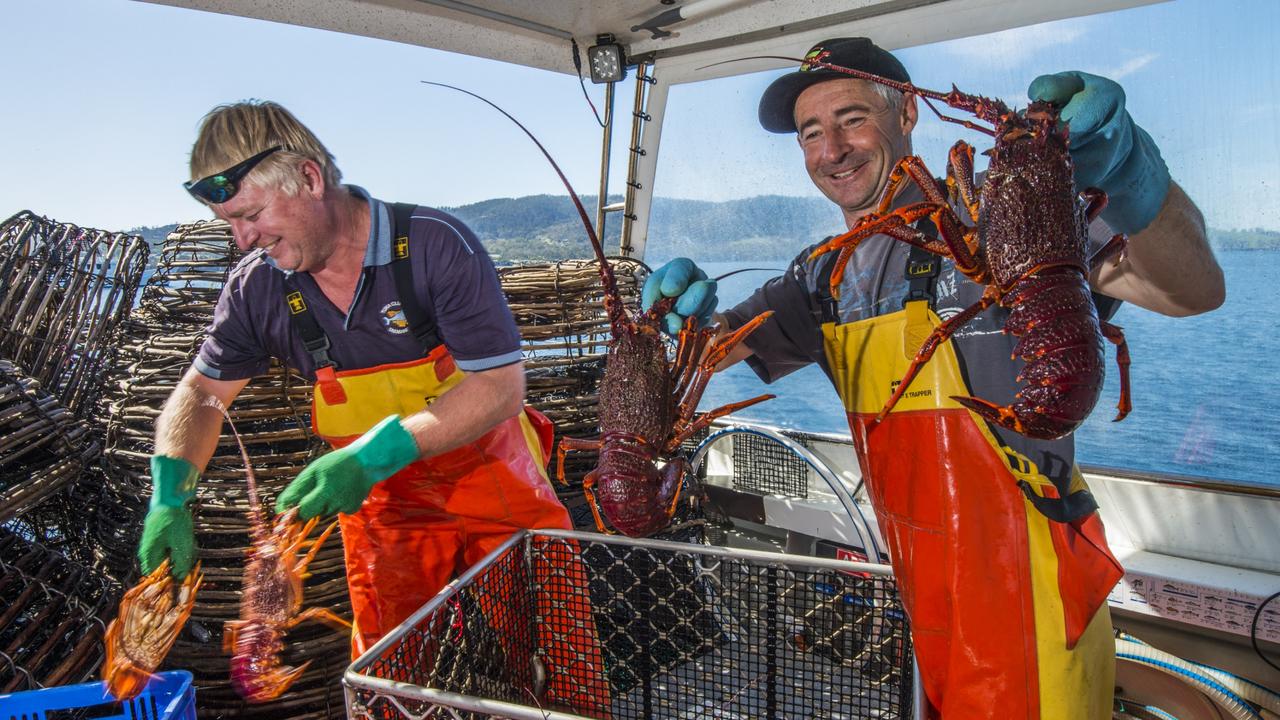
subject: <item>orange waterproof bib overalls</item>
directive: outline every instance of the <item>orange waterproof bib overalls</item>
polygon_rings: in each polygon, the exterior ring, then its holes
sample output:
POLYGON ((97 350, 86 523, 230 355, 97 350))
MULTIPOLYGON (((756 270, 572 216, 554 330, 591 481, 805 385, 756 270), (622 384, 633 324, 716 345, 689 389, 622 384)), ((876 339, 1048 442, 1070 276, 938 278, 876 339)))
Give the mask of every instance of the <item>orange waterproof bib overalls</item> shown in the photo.
MULTIPOLYGON (((353 654, 360 654, 434 596, 450 580, 522 528, 570 528, 569 516, 550 486, 543 469, 547 455, 530 416, 550 424, 531 409, 505 421, 473 443, 417 462, 375 486, 357 513, 340 517, 354 617, 353 654)), ((331 366, 318 371, 311 420, 316 434, 337 449, 350 443, 391 413, 406 417, 422 410, 465 377, 441 345, 426 358, 411 362, 335 372, 331 366)))
MULTIPOLYGON (((824 350, 849 421, 862 471, 904 600, 929 708, 924 716, 957 720, 969 718, 1027 718, 1097 720, 1111 717, 1114 671, 1114 644, 1106 597, 1123 572, 1107 548, 1097 511, 1067 523, 1048 520, 1018 486, 1020 481, 1039 498, 1057 498, 1057 488, 1027 458, 1000 443, 985 423, 950 398, 969 395, 951 339, 942 344, 883 423, 870 427, 926 337, 941 322, 926 300, 912 300, 900 311, 850 323, 823 322, 824 350)), ((1085 486, 1078 468, 1072 468, 1071 493, 1085 486)))
MULTIPOLYGON (((352 657, 357 657, 430 600, 453 578, 476 563, 520 529, 572 529, 568 513, 555 495, 545 471, 554 432, 551 421, 529 407, 463 447, 417 461, 373 487, 357 513, 339 515, 353 616, 352 657)), ((312 407, 312 429, 335 449, 349 444, 389 415, 410 416, 422 410, 465 378, 443 344, 436 344, 424 359, 360 369, 336 370, 332 363, 317 362, 312 407)), ((607 711, 609 698, 598 641, 586 597, 586 578, 576 557, 549 578, 541 592, 554 599, 540 609, 543 625, 537 629, 539 644, 552 658, 570 653, 582 659, 571 668, 548 668, 549 692, 558 702, 607 711)), ((408 212, 413 206, 397 206, 395 259, 401 301, 419 339, 438 338, 431 321, 427 320, 399 270, 407 272, 408 212)), ((298 296, 290 305, 294 325, 315 357, 323 359, 328 342, 298 296)), ((531 622, 517 610, 497 603, 482 609, 499 638, 531 622)))

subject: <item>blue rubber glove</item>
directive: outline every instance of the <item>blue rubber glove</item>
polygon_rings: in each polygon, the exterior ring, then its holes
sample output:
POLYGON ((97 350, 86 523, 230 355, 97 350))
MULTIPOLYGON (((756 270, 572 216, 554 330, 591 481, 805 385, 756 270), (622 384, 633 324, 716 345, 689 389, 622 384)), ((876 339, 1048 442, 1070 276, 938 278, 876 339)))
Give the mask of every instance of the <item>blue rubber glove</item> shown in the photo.
POLYGON ((289 484, 277 499, 276 510, 281 513, 297 505, 300 520, 339 512, 349 514, 357 512, 373 487, 419 458, 419 449, 413 437, 402 425, 398 415, 392 415, 382 421, 349 445, 326 454, 309 464, 295 480, 289 484))
POLYGON ((697 318, 696 327, 708 325, 717 303, 716 293, 717 282, 708 279, 706 274, 689 258, 676 258, 661 266, 648 277, 642 290, 642 309, 647 310, 660 299, 673 297, 678 298, 671 311, 664 318, 664 330, 673 336, 680 331, 688 317, 697 318))
POLYGON ((1116 231, 1132 234, 1144 229, 1155 217, 1163 204, 1170 184, 1169 172, 1156 145, 1147 132, 1134 123, 1125 108, 1125 94, 1120 85, 1109 79, 1077 71, 1038 76, 1029 86, 1028 95, 1031 100, 1042 100, 1062 107, 1060 118, 1069 127, 1069 144, 1078 188, 1096 187, 1108 193, 1109 202, 1101 217, 1116 231))
POLYGON ((149 575, 168 556, 171 561, 171 571, 174 578, 180 582, 191 571, 196 554, 192 514, 186 504, 194 497, 198 473, 197 469, 186 460, 162 455, 153 455, 150 460, 153 489, 148 512, 144 520, 143 532, 137 553, 142 572, 149 575))

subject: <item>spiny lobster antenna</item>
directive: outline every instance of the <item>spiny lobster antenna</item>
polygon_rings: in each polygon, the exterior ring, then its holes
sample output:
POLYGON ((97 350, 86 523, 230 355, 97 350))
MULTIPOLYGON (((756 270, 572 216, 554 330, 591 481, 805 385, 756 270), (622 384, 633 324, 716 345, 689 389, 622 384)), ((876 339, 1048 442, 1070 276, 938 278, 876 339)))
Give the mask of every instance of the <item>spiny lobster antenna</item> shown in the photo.
POLYGON ((717 65, 756 59, 766 59, 783 60, 800 63, 804 66, 829 70, 872 82, 920 97, 927 107, 944 121, 958 123, 966 128, 994 136, 994 130, 980 126, 969 120, 944 115, 931 103, 930 99, 941 101, 952 107, 970 112, 989 122, 995 123, 1000 115, 1009 111, 1003 103, 978 96, 965 95, 954 88, 948 93, 920 88, 909 82, 898 81, 863 71, 832 64, 825 61, 826 53, 817 57, 804 59, 786 56, 768 55, 751 56, 718 62, 703 67, 713 67, 717 65))
POLYGON ((244 444, 231 418, 227 409, 220 400, 211 396, 206 399, 205 404, 219 409, 231 430, 236 441, 244 464, 247 478, 248 496, 250 507, 250 522, 251 532, 254 541, 265 540, 268 534, 257 492, 255 474, 244 444))
POLYGON ((851 75, 858 78, 878 83, 898 90, 902 92, 935 99, 946 102, 948 98, 947 94, 936 91, 918 88, 909 82, 902 82, 865 72, 827 63, 824 59, 825 54, 814 58, 803 59, 788 56, 770 55, 749 56, 722 61, 706 65, 699 69, 714 67, 720 65, 751 60, 764 59, 781 60, 799 63, 810 68, 820 68, 851 75))
POLYGON ((475 93, 459 87, 444 83, 423 80, 422 83, 451 89, 473 97, 485 103, 499 112, 510 120, 526 134, 538 148, 551 165, 566 188, 579 214, 600 266, 600 274, 603 286, 606 309, 612 328, 622 327, 629 324, 625 314, 611 266, 605 256, 602 245, 590 221, 585 208, 559 165, 532 132, 511 114, 493 102, 475 93))

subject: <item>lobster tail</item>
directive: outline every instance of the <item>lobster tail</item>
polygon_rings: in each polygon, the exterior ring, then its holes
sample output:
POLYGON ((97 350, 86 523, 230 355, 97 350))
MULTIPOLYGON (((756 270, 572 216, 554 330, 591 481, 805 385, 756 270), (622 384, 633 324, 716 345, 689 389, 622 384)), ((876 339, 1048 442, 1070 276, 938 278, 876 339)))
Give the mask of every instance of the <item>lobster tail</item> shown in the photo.
POLYGON ((137 666, 125 656, 122 648, 121 627, 118 620, 113 620, 109 627, 105 640, 107 651, 103 674, 108 692, 115 698, 122 701, 134 698, 141 692, 153 676, 151 673, 137 666))
POLYGON ((295 668, 282 664, 279 659, 283 646, 279 632, 258 621, 228 623, 234 636, 234 654, 231 662, 230 683, 237 693, 250 703, 264 703, 278 698, 305 672, 311 661, 306 662, 295 668))

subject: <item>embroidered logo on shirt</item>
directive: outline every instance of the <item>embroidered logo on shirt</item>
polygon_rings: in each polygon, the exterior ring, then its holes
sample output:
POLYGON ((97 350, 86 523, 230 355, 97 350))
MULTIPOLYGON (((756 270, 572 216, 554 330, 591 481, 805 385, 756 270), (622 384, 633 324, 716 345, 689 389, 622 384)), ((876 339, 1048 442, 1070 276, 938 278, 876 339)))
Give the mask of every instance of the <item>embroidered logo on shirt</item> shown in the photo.
POLYGON ((399 302, 394 301, 384 306, 380 312, 381 320, 388 331, 394 334, 402 334, 407 333, 409 329, 409 325, 399 302))
POLYGON ((291 314, 296 315, 306 311, 306 306, 301 293, 296 291, 288 294, 286 298, 291 314))

